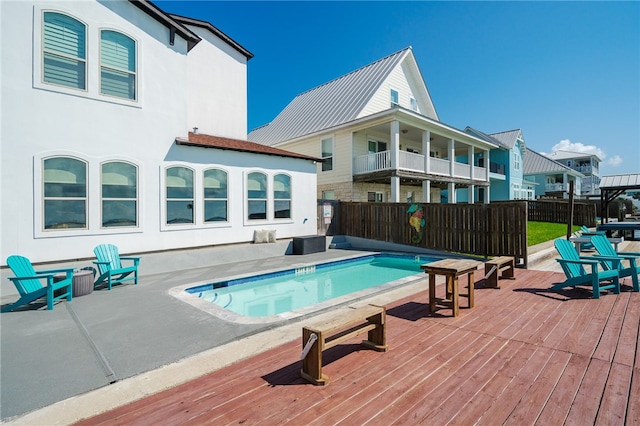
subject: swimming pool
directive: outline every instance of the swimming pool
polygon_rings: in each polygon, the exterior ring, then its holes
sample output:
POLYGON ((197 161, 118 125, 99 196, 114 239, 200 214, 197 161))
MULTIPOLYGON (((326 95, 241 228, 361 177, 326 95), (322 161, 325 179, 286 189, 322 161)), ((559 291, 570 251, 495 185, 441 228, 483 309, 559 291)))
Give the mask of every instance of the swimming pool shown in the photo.
POLYGON ((375 254, 362 257, 300 267, 253 276, 204 284, 184 289, 187 293, 239 315, 254 318, 278 315, 284 316, 288 313, 310 306, 319 304, 365 290, 423 277, 419 266, 439 259, 420 255, 375 254))

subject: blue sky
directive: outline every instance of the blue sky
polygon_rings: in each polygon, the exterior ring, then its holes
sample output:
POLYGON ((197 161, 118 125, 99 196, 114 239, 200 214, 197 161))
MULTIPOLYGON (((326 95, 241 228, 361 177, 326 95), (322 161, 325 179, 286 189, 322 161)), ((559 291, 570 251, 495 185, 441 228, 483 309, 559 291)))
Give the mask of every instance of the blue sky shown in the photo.
POLYGON ((164 11, 210 22, 255 55, 248 63, 248 131, 269 122, 298 94, 411 45, 441 121, 460 129, 471 126, 487 133, 521 128, 528 147, 544 154, 559 149, 596 153, 603 159, 600 174, 640 173, 640 2, 454 2, 450 1, 374 2, 345 2, 155 1, 164 11))

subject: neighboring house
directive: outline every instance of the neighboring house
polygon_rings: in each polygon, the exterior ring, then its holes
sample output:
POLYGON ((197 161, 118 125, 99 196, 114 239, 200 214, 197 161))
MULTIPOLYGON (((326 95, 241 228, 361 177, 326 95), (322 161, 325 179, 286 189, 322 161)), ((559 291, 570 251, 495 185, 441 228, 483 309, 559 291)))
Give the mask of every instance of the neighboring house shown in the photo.
POLYGON ((599 186, 601 181, 599 170, 599 165, 602 160, 597 155, 575 152, 559 150, 548 155, 548 157, 577 171, 583 174, 581 195, 586 197, 593 196, 600 196, 599 186))
POLYGON ((581 182, 584 175, 529 148, 524 159, 524 176, 526 180, 532 183, 531 189, 535 191, 535 198, 568 198, 569 194, 570 182, 574 181, 574 197, 579 198, 581 191, 581 182))
POLYGON ((169 15, 148 1, 121 1, 35 2, 23 1, 1 2, 2 76, 1 235, 2 261, 10 254, 21 253, 35 262, 90 258, 96 244, 115 243, 123 254, 251 241, 255 229, 275 229, 279 238, 316 233, 316 197, 306 189, 316 186, 316 158, 246 142, 246 66, 252 54, 207 22, 169 15))
MULTIPOLYGON (((529 183, 524 180, 524 171, 523 160, 526 154, 526 145, 521 130, 519 129, 489 134, 484 133, 468 126, 464 131, 498 146, 490 151, 489 171, 490 175, 490 201, 518 200, 523 199, 533 199, 534 195, 529 183)), ((478 199, 482 201, 484 194, 480 193, 478 199)))
POLYGON ((325 161, 318 165, 317 198, 351 201, 416 202, 456 202, 456 194, 464 193, 468 202, 474 202, 476 188, 489 188, 489 174, 486 159, 496 145, 442 123, 439 119, 411 48, 406 48, 354 71, 299 95, 270 123, 251 132, 247 139, 269 146, 274 146, 311 156, 321 156, 325 161))

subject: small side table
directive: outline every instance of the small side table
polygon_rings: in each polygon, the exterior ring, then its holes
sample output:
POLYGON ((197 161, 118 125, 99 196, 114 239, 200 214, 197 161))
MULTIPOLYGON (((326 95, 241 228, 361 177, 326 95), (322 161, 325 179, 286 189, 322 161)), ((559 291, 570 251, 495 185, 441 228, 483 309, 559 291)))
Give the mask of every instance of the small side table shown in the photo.
POLYGON ((430 313, 435 312, 438 303, 444 304, 447 307, 451 307, 454 318, 459 315, 459 296, 468 297, 468 308, 474 307, 474 273, 483 262, 471 260, 466 260, 446 259, 426 264, 420 266, 429 276, 429 307, 430 313), (443 275, 446 279, 446 298, 444 299, 435 297, 435 287, 436 275, 443 275), (468 292, 460 295, 458 285, 458 276, 468 274, 468 292))
MULTIPOLYGON (((94 279, 94 274, 92 270, 81 269, 79 270, 74 270, 73 274, 72 283, 72 296, 77 297, 89 294, 93 292, 94 286, 93 277, 94 279)), ((54 281, 60 281, 65 278, 65 274, 58 274, 54 276, 54 281)))

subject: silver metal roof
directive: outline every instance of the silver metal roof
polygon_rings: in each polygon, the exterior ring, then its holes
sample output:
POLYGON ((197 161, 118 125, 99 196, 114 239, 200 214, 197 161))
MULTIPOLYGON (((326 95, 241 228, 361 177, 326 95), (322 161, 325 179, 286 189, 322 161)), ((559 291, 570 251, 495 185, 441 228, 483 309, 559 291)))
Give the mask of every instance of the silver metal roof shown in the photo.
POLYGON ((602 161, 598 155, 592 153, 578 152, 562 150, 558 150, 553 152, 554 153, 549 154, 549 158, 556 160, 573 159, 593 157, 596 157, 597 160, 601 162, 602 161))
POLYGON ((602 177, 599 186, 600 189, 615 188, 622 189, 626 188, 631 189, 640 189, 640 173, 633 174, 628 174, 605 176, 602 177))
POLYGON ((490 134, 490 136, 499 141, 501 145, 505 146, 509 149, 513 148, 519 138, 524 142, 524 139, 522 135, 522 131, 519 129, 515 129, 513 130, 490 134))
POLYGON ((574 170, 531 149, 528 149, 523 161, 523 175, 531 175, 555 173, 566 173, 570 175, 583 177, 583 174, 574 170))
POLYGON ((266 145, 272 145, 318 131, 355 120, 377 90, 391 72, 412 50, 408 47, 354 71, 298 95, 271 123, 251 131, 247 137, 249 141, 256 142, 266 145))

